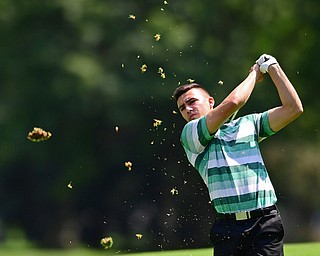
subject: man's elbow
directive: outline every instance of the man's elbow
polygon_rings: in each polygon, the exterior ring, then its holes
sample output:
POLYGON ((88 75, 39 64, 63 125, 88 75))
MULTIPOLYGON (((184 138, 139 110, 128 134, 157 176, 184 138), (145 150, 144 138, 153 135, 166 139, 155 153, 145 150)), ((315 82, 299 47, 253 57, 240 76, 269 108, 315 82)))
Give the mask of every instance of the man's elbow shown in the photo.
POLYGON ((295 118, 296 118, 303 114, 304 110, 302 104, 300 103, 298 104, 292 108, 291 113, 291 115, 295 118))
POLYGON ((243 98, 237 99, 238 98, 234 98, 230 100, 229 103, 231 107, 232 105, 232 108, 237 109, 238 109, 245 105, 246 101, 247 100, 243 98))

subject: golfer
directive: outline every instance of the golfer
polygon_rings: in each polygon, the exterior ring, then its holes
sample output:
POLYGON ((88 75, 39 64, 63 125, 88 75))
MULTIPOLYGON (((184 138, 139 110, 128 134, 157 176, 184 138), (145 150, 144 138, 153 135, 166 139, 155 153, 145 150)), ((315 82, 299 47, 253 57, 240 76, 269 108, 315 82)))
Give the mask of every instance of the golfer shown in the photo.
POLYGON ((209 195, 216 211, 216 218, 209 234, 214 247, 214 255, 283 255, 283 243, 284 231, 279 211, 276 205, 277 198, 259 149, 259 142, 280 130, 302 114, 303 110, 302 104, 296 91, 275 58, 264 53, 251 68, 248 75, 219 105, 215 106, 214 98, 210 96, 207 90, 195 83, 183 85, 177 88, 174 93, 178 108, 182 116, 187 122, 181 134, 181 141, 189 161, 198 171, 208 188, 209 195), (231 116, 239 110, 248 100, 257 82, 262 81, 264 72, 269 74, 277 90, 281 104, 262 113, 254 113, 231 120, 231 116))

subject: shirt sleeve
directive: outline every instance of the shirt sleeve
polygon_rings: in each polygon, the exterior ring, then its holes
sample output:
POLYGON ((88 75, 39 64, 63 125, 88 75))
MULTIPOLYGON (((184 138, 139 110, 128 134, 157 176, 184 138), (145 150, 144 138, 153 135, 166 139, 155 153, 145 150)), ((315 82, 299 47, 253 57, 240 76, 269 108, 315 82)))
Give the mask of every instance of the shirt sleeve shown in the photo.
POLYGON ((259 141, 260 141, 276 133, 276 132, 271 129, 268 117, 268 111, 266 111, 262 113, 260 119, 259 139, 259 141))
POLYGON ((181 134, 181 142, 184 148, 189 151, 196 154, 200 154, 205 148, 212 139, 214 136, 210 134, 206 124, 206 116, 204 116, 199 119, 193 120, 187 123, 183 129, 182 133, 181 134))

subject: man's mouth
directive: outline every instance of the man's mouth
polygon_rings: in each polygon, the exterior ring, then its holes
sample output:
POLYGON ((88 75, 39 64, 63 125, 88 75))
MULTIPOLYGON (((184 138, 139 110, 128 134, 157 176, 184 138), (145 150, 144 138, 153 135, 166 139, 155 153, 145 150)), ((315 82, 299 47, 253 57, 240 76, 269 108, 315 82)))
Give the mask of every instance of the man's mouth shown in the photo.
POLYGON ((195 113, 193 113, 189 115, 189 119, 192 120, 196 118, 197 114, 195 113))

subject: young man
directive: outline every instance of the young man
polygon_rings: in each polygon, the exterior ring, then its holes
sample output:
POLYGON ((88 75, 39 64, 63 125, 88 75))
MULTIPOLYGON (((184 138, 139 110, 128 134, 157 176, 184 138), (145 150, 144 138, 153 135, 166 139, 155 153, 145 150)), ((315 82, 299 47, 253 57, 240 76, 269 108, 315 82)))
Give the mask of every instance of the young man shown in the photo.
POLYGON ((283 240, 284 232, 280 214, 275 204, 277 200, 274 189, 269 177, 260 152, 258 143, 283 128, 303 113, 303 108, 297 93, 275 58, 264 53, 251 68, 248 76, 218 105, 214 107, 214 100, 204 88, 194 83, 181 86, 176 89, 173 95, 177 102, 178 108, 182 116, 187 122, 181 134, 181 141, 189 161, 197 169, 208 188, 210 197, 217 213, 215 222, 212 227, 210 237, 214 246, 214 255, 283 255, 283 240), (260 113, 252 114, 232 120, 229 118, 247 102, 257 82, 263 81, 263 73, 268 73, 277 89, 281 101, 281 105, 260 113))

